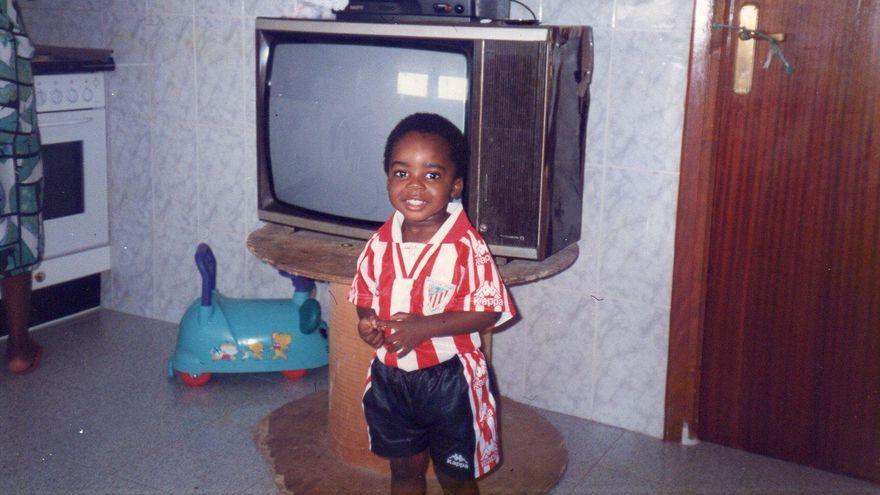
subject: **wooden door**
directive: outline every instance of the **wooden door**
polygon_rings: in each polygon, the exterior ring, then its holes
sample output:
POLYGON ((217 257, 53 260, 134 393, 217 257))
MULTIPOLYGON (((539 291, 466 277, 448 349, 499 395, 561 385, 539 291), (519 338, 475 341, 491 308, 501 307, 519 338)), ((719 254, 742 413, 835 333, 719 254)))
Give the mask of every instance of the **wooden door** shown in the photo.
MULTIPOLYGON (((690 343, 700 374, 694 380, 674 383, 673 378, 681 369, 683 350, 670 350, 670 400, 684 382, 694 387, 697 404, 691 414, 701 439, 880 482, 880 2, 868 0, 815 1, 783 0, 751 3, 759 8, 758 30, 785 34, 782 50, 796 71, 788 76, 775 59, 767 70, 761 68, 769 47, 767 42, 758 41, 751 93, 735 95, 732 86, 737 33, 730 30, 711 30, 695 21, 695 32, 707 32, 706 52, 694 48, 689 90, 700 89, 712 117, 694 117, 708 122, 711 135, 686 123, 685 154, 694 142, 708 162, 701 172, 682 170, 682 189, 705 181, 706 216, 704 229, 686 218, 688 207, 698 208, 693 189, 681 191, 679 226, 685 229, 677 235, 676 262, 692 254, 705 265, 683 260, 705 277, 689 285, 681 267, 676 267, 671 345, 690 343), (692 313, 701 315, 692 336, 680 325, 684 307, 700 301, 692 313), (700 74, 692 65, 700 57, 715 62, 703 63, 713 74, 700 74), (687 136, 688 128, 702 136, 687 136)), ((714 22, 736 25, 744 1, 720 0, 714 3, 698 0, 714 22)))

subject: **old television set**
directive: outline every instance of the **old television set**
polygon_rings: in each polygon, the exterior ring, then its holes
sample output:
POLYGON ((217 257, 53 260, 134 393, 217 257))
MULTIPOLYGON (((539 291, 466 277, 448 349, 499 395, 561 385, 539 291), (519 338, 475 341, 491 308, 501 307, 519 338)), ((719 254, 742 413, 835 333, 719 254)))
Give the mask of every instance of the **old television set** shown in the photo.
POLYGON ((467 135, 471 154, 468 177, 462 201, 472 223, 479 230, 496 256, 541 260, 577 241, 580 237, 586 121, 592 65, 592 30, 582 26, 512 26, 488 24, 389 24, 270 18, 256 19, 258 218, 298 228, 366 240, 393 212, 387 197, 382 161, 385 139, 397 121, 414 112, 433 112, 447 117, 467 135))

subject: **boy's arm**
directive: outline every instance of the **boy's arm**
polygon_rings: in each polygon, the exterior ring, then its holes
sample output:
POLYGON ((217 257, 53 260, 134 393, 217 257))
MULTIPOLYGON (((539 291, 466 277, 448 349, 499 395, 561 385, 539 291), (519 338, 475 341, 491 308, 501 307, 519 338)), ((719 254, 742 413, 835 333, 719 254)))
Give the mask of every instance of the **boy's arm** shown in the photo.
POLYGON ((398 353, 398 357, 404 356, 420 343, 434 337, 440 337, 471 333, 483 330, 493 325, 502 314, 499 312, 448 312, 427 316, 423 316, 404 313, 395 314, 390 321, 378 320, 379 328, 392 328, 392 333, 384 338, 384 343, 390 345, 398 353))

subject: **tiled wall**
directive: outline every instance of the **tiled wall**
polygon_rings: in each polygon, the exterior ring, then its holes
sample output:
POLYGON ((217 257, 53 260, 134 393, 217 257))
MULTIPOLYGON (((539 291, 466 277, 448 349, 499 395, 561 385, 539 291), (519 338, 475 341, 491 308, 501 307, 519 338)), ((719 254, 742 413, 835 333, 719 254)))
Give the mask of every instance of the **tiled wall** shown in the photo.
MULTIPOLYGON (((513 289, 524 319, 495 338, 494 362, 503 394, 528 403, 661 437, 662 433, 674 227, 684 95, 692 0, 528 0, 528 4, 546 24, 586 24, 594 27, 596 64, 590 111, 583 230, 579 259, 573 267, 553 278, 513 289)), ((198 292, 198 279, 191 257, 198 241, 211 243, 219 262, 218 286, 232 296, 288 296, 289 284, 247 252, 244 239, 257 225, 255 192, 253 18, 259 15, 329 16, 329 7, 342 8, 347 2, 279 0, 25 0, 22 4, 32 35, 38 43, 114 48, 117 70, 108 75, 109 91, 111 233, 114 269, 105 286, 105 306, 127 312, 175 321, 198 292)), ((529 16, 521 7, 513 7, 514 17, 529 16)))

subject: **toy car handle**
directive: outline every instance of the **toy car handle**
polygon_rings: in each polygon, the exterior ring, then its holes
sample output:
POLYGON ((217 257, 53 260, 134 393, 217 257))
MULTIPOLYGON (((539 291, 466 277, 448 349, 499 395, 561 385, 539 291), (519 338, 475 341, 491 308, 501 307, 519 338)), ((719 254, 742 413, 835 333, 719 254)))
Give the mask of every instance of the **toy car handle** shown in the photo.
POLYGON ((212 292, 216 287, 216 261, 211 249, 206 243, 200 243, 197 248, 195 255, 195 261, 202 278, 201 306, 211 306, 211 296, 212 292))
POLYGON ((292 274, 283 270, 279 270, 279 274, 286 278, 291 279, 293 285, 296 292, 307 292, 312 290, 315 285, 313 279, 292 274))

